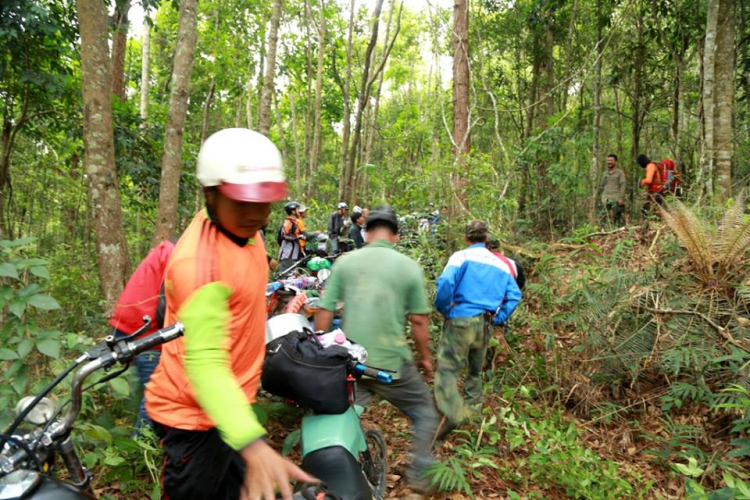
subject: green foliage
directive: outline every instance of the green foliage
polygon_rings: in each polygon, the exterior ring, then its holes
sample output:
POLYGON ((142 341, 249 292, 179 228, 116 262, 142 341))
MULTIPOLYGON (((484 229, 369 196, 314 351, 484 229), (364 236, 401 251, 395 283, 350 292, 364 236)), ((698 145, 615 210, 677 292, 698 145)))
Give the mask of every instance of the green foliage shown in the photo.
POLYGON ((575 423, 565 419, 559 411, 546 409, 534 399, 535 388, 524 386, 513 388, 506 386, 502 398, 513 403, 500 407, 498 414, 474 419, 471 424, 477 428, 470 431, 457 431, 461 436, 444 459, 435 464, 430 471, 431 483, 443 492, 461 492, 473 498, 478 492, 470 487, 473 482, 481 479, 491 470, 502 479, 516 485, 527 492, 534 486, 544 485, 544 489, 561 488, 571 498, 606 499, 641 497, 647 493, 650 485, 641 485, 639 477, 624 473, 614 462, 602 459, 584 443, 575 423))
POLYGON ((56 300, 45 293, 49 276, 46 260, 36 258, 31 246, 33 238, 23 238, 11 241, 5 240, 0 241, 0 276, 3 276, 0 286, 0 314, 4 326, 0 330, 0 364, 3 368, 3 379, 8 383, 0 385, 0 425, 9 422, 11 418, 10 411, 21 396, 25 395, 29 384, 35 387, 38 382, 34 380, 39 373, 38 368, 48 366, 56 359, 60 357, 63 346, 63 337, 60 331, 47 326, 45 312, 61 308, 56 300))

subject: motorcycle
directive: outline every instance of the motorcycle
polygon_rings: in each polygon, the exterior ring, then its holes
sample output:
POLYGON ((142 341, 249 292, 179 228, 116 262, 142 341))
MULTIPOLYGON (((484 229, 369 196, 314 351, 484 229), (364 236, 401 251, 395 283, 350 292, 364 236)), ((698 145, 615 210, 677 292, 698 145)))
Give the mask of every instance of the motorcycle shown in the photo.
POLYGON ((53 380, 40 394, 22 399, 16 407, 17 417, 0 437, 0 500, 70 500, 95 499, 91 486, 91 473, 83 466, 75 448, 71 435, 82 407, 82 395, 85 390, 114 378, 125 372, 136 355, 182 336, 184 332, 183 324, 177 323, 140 339, 135 339, 150 328, 150 318, 144 317, 145 325, 133 334, 118 339, 111 335, 82 355, 70 366, 53 380), (59 408, 47 395, 77 368, 72 383, 70 400, 59 408), (54 468, 56 454, 61 457, 70 481, 64 482, 50 474, 54 468), (84 383, 89 376, 100 370, 108 371, 119 363, 124 367, 84 387, 84 383), (20 424, 25 421, 37 427, 29 431, 19 431, 20 424))
MULTIPOLYGON (((326 491, 334 497, 344 500, 381 500, 385 498, 387 467, 387 446, 382 432, 376 429, 364 429, 360 421, 363 408, 354 404, 354 380, 363 376, 370 377, 387 384, 392 383, 392 374, 362 364, 366 359, 366 352, 362 346, 350 342, 347 347, 351 356, 347 368, 350 391, 348 408, 341 414, 322 414, 308 411, 301 422, 302 468, 322 481, 326 491)), ((318 338, 305 317, 295 314, 283 314, 270 319, 266 324, 266 345, 293 332, 306 331, 311 337, 318 338)), ((348 345, 340 340, 336 340, 343 345, 348 345)))
POLYGON ((332 263, 339 255, 323 258, 312 255, 307 255, 277 277, 275 281, 268 283, 266 287, 266 310, 268 318, 284 313, 300 313, 311 317, 316 310, 317 297, 308 298, 306 291, 315 291, 314 295, 320 295, 327 280, 331 273, 330 268, 332 263))

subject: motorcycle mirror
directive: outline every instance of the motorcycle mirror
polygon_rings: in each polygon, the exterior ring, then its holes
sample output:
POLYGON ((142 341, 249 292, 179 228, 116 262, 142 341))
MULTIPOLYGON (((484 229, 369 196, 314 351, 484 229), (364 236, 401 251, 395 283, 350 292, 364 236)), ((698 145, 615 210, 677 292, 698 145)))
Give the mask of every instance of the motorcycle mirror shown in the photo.
MULTIPOLYGON (((26 422, 36 425, 42 425, 47 423, 55 414, 57 410, 57 405, 51 399, 44 397, 37 404, 28 414, 25 418, 26 422)), ((36 396, 28 396, 20 400, 15 409, 16 415, 20 414, 26 409, 28 405, 32 403, 36 396)))
POLYGON ((325 281, 330 277, 331 271, 328 269, 323 269, 319 271, 318 272, 317 276, 320 281, 325 281))

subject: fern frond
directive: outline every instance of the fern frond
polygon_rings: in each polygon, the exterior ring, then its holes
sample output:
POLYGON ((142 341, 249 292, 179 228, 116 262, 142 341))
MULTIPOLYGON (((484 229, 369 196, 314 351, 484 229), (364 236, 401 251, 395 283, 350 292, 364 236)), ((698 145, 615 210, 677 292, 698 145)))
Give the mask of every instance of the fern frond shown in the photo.
POLYGON ((719 227, 719 235, 717 239, 717 255, 721 270, 726 271, 739 261, 750 246, 750 219, 746 219, 744 213, 744 189, 737 197, 733 205, 725 214, 719 227))
POLYGON ((678 200, 674 200, 673 203, 667 204, 661 211, 664 220, 667 225, 676 235, 689 254, 701 279, 704 283, 710 281, 713 277, 713 254, 711 240, 703 225, 691 210, 678 200))

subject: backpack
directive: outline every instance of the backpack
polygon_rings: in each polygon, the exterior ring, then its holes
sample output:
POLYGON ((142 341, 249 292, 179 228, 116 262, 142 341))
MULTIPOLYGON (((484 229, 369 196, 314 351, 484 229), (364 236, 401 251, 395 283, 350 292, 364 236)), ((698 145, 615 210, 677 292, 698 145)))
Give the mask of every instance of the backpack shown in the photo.
POLYGON ((666 158, 658 164, 658 168, 664 192, 667 193, 675 194, 680 183, 679 173, 673 160, 666 158))
POLYGON ((283 230, 284 222, 287 220, 291 221, 292 223, 291 233, 294 234, 298 231, 298 226, 296 222, 290 218, 286 218, 281 224, 277 232, 277 244, 281 246, 283 239, 283 234, 284 228, 283 230))
POLYGON ((500 252, 491 252, 496 256, 505 263, 510 270, 512 276, 516 282, 520 290, 523 290, 526 280, 525 273, 520 263, 516 260, 511 259, 507 257, 500 252))

